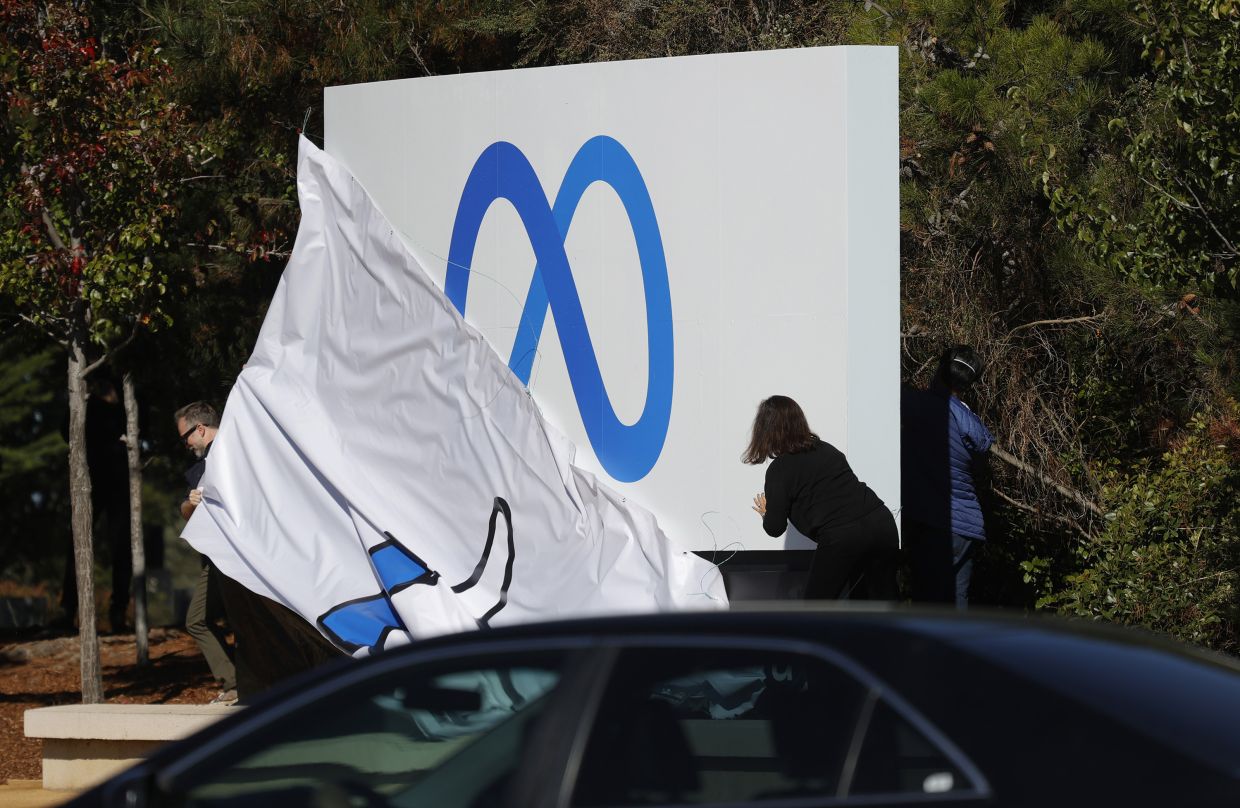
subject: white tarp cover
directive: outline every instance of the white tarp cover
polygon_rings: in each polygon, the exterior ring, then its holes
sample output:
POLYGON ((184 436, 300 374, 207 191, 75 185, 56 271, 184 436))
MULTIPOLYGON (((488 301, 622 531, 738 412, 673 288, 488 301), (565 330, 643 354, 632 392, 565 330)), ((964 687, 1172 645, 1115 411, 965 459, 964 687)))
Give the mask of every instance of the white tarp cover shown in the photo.
POLYGON ((299 150, 298 185, 302 217, 296 244, 250 359, 231 392, 202 482, 204 498, 182 535, 229 577, 301 614, 341 648, 359 655, 426 636, 490 625, 603 613, 722 607, 727 603, 717 569, 670 543, 651 515, 573 465, 574 446, 547 425, 522 384, 478 332, 464 321, 402 243, 366 193, 342 165, 302 137, 299 150))

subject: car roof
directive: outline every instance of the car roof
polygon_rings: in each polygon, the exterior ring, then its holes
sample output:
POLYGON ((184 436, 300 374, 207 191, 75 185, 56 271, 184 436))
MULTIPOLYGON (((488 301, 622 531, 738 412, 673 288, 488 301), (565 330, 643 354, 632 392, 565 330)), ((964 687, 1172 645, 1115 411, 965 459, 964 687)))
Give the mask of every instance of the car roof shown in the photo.
POLYGON ((1151 649, 1193 659, 1240 675, 1240 660, 1199 646, 1192 645, 1138 627, 1039 613, 978 609, 963 611, 954 608, 860 601, 775 601, 734 603, 728 608, 649 613, 582 616, 510 625, 426 639, 414 643, 410 649, 427 649, 443 643, 453 644, 486 638, 492 639, 590 635, 601 637, 623 637, 635 634, 726 633, 748 633, 759 631, 766 635, 824 640, 823 629, 846 626, 924 634, 945 641, 975 639, 987 630, 1023 630, 1151 649))

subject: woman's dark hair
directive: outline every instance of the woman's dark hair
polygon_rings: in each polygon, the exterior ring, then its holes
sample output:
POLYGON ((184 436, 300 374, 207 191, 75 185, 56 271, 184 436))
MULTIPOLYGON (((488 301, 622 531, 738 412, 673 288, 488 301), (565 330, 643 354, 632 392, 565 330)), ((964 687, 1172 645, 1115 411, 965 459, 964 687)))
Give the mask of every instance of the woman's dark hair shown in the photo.
POLYGON ((791 398, 779 394, 768 398, 759 405, 753 424, 751 441, 742 456, 743 463, 758 464, 781 455, 799 452, 812 448, 818 437, 811 431, 801 407, 791 398))
POLYGON ((980 358, 971 347, 962 345, 947 349, 941 356, 935 380, 955 392, 964 392, 983 374, 984 366, 980 358))

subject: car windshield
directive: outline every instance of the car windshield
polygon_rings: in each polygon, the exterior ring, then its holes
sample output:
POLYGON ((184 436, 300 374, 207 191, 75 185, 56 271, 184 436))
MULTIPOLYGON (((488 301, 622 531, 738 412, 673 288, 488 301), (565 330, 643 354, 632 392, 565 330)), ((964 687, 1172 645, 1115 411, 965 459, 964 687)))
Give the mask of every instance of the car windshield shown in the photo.
POLYGON ((216 808, 260 805, 264 808, 287 805, 472 806, 499 804, 505 784, 520 755, 530 722, 539 714, 560 679, 555 668, 527 665, 448 671, 401 682, 390 677, 345 692, 267 726, 242 742, 244 749, 231 750, 178 783, 181 804, 216 808))

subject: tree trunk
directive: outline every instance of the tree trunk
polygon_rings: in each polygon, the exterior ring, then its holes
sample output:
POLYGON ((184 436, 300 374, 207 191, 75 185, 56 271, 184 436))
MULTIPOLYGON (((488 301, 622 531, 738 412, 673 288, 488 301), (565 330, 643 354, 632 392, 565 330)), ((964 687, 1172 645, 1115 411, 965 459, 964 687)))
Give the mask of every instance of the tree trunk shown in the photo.
POLYGON ((149 661, 148 634, 146 608, 146 592, 144 542, 142 515, 142 479, 138 408, 132 373, 126 372, 122 380, 126 425, 126 442, 128 450, 128 464, 131 544, 133 570, 132 587, 137 664, 144 667, 149 661))
POLYGON ((75 336, 70 345, 68 361, 69 435, 69 476, 71 519, 78 601, 82 701, 86 704, 100 703, 103 699, 93 575, 94 562, 93 545, 93 511, 88 463, 86 452, 86 382, 82 374, 86 361, 83 341, 75 336))

